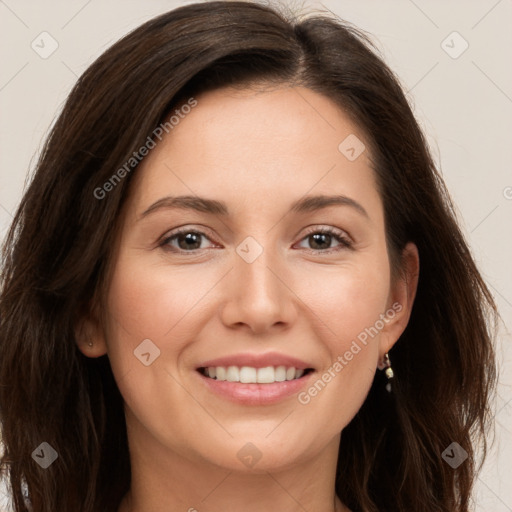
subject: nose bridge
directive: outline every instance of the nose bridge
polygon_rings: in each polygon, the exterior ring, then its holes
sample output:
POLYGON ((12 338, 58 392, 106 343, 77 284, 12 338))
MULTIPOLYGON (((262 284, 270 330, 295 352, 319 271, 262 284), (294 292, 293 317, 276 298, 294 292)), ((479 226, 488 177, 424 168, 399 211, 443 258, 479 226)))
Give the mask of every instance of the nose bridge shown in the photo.
MULTIPOLYGON (((279 289, 282 285, 277 278, 275 274, 281 266, 279 263, 279 256, 272 238, 268 233, 261 244, 256 238, 249 236, 240 243, 236 249, 238 258, 235 264, 237 268, 237 273, 240 278, 240 286, 242 292, 240 298, 249 297, 251 301, 260 301, 267 304, 276 300, 281 290, 279 289)), ((262 235, 258 238, 262 240, 262 235)))
POLYGON ((290 291, 284 283, 286 282, 285 267, 280 259, 278 249, 271 241, 273 236, 260 236, 259 240, 251 236, 246 237, 236 248, 236 252, 233 263, 234 267, 230 282, 231 288, 227 305, 224 311, 224 321, 229 324, 245 323, 254 331, 262 331, 278 323, 289 323, 293 316, 293 308, 290 291), (259 242, 263 239, 264 243, 259 242))

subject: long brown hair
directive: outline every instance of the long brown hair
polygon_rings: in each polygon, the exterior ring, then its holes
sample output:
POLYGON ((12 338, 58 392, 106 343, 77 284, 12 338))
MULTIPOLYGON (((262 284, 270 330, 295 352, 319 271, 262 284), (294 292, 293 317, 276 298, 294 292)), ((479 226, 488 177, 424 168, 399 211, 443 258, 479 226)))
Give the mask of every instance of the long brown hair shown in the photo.
POLYGON ((79 512, 115 511, 130 486, 130 468, 122 397, 115 383, 107 356, 91 360, 76 348, 75 329, 79 318, 104 300, 114 239, 119 228, 120 212, 137 168, 136 164, 100 199, 97 192, 148 139, 178 102, 204 91, 227 85, 245 87, 256 84, 304 86, 324 95, 340 106, 366 134, 384 206, 387 240, 394 269, 400 270, 400 251, 409 240, 418 246, 421 264, 417 294, 409 324, 391 352, 395 375, 392 394, 386 392, 379 371, 365 402, 342 434, 337 470, 336 493, 354 511, 467 512, 478 466, 477 447, 484 449, 491 416, 489 402, 497 378, 493 343, 496 309, 491 295, 477 269, 457 222, 453 207, 421 131, 398 81, 364 33, 324 12, 295 18, 282 10, 253 2, 217 1, 183 6, 150 20, 121 39, 97 59, 78 80, 44 146, 38 165, 18 208, 3 249, 0 304, 0 408, 4 453, 1 466, 9 478, 16 512, 28 510, 21 489, 26 486, 34 512, 74 511, 79 512), (33 461, 32 452, 45 441, 58 452, 58 459, 45 470, 33 461), (454 470, 442 457, 443 451, 454 441, 466 451, 469 457, 454 470))

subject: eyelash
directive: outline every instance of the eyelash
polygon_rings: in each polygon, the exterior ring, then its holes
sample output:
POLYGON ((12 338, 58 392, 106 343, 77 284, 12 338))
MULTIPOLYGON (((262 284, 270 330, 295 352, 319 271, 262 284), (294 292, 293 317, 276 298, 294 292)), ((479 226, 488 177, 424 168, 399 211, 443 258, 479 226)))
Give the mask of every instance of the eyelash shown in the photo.
MULTIPOLYGON (((338 252, 345 249, 353 249, 353 243, 350 238, 343 233, 343 232, 330 227, 325 228, 314 228, 307 232, 301 240, 301 242, 308 237, 315 234, 320 234, 329 235, 335 238, 340 244, 338 247, 327 249, 306 249, 307 252, 318 254, 320 253, 327 254, 338 252)), ((203 232, 184 227, 185 228, 179 228, 168 236, 163 239, 159 245, 162 248, 167 251, 184 254, 188 253, 193 254, 203 249, 194 249, 190 251, 187 251, 170 246, 170 241, 182 234, 187 234, 191 233, 202 236, 211 241, 209 237, 203 232)))

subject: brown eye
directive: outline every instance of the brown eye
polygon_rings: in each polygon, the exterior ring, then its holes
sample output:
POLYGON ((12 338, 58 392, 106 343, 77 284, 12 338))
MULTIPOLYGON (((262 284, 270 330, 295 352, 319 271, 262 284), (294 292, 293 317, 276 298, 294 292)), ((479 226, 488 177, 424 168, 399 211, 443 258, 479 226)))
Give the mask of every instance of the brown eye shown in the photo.
POLYGON ((352 242, 343 232, 330 228, 325 228, 323 229, 316 229, 305 236, 302 240, 306 240, 310 246, 305 248, 316 252, 335 252, 347 248, 352 248, 352 242), (331 247, 332 242, 337 242, 338 246, 331 247))
POLYGON ((190 252, 206 248, 201 246, 202 239, 210 240, 204 233, 185 228, 177 231, 164 238, 161 243, 160 246, 168 250, 180 252, 190 252))

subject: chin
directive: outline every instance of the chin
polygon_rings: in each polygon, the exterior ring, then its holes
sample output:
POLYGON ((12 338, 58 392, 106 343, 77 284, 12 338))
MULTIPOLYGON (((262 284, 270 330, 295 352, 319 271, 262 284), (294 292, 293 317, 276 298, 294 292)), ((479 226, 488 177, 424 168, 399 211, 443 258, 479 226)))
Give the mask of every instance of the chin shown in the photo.
MULTIPOLYGON (((201 456, 213 464, 231 471, 250 473, 262 473, 285 469, 306 460, 314 455, 315 448, 306 436, 297 431, 291 432, 284 430, 279 435, 275 432, 269 435, 267 430, 254 429, 246 435, 238 435, 228 440, 218 441, 212 441, 212 445, 208 446, 206 450, 202 450, 203 447, 196 447, 201 456), (210 449, 214 445, 214 452, 210 449)), ((316 450, 321 451, 323 446, 319 445, 316 450)))

